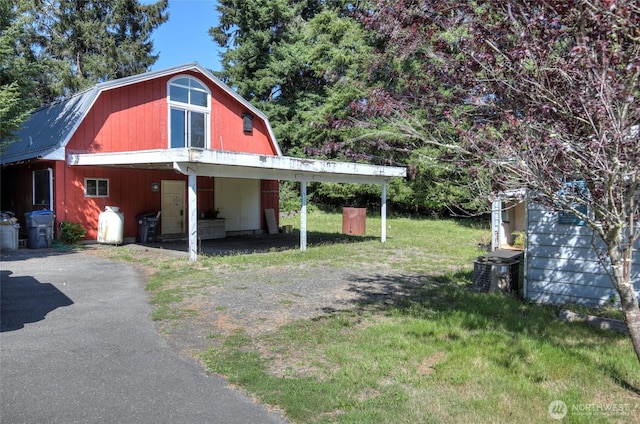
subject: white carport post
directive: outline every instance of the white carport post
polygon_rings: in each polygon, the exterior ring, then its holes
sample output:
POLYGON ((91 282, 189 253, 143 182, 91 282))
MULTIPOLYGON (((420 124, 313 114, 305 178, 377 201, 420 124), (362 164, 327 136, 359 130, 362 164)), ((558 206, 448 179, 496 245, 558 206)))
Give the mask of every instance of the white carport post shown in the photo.
POLYGON ((301 198, 300 221, 300 251, 307 251, 307 181, 301 181, 301 198))
POLYGON ((387 187, 386 186, 386 182, 382 183, 381 206, 381 242, 384 243, 386 242, 386 221, 387 207, 386 200, 387 195, 386 191, 387 187))
POLYGON ((197 176, 195 171, 191 168, 187 168, 188 180, 188 204, 189 240, 189 260, 193 262, 197 261, 198 254, 197 249, 197 194, 197 176))

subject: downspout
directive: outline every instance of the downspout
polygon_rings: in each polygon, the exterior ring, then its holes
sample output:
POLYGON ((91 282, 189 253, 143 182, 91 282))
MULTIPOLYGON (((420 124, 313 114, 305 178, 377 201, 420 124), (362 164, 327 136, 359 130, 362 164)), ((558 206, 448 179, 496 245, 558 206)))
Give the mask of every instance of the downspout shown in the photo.
POLYGON ((52 168, 47 168, 49 176, 49 200, 50 210, 55 212, 54 203, 53 204, 54 196, 54 189, 53 182, 54 184, 53 176, 53 172, 52 168))
POLYGON ((491 221, 491 230, 492 234, 491 241, 491 251, 495 251, 500 248, 501 240, 500 234, 502 225, 502 199, 498 197, 493 200, 492 204, 491 221))
POLYGON ((528 256, 530 240, 529 233, 530 228, 529 217, 529 194, 527 190, 524 197, 525 209, 525 245, 523 254, 523 258, 522 287, 522 299, 528 299, 528 286, 527 282, 528 266, 528 256))

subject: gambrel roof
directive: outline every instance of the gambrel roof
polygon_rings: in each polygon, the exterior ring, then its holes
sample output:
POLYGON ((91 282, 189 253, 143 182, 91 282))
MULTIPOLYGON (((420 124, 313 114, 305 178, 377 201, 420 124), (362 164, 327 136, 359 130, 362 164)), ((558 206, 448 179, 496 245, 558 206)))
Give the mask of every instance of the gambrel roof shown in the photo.
MULTIPOLYGON (((34 159, 42 159, 65 160, 64 148, 101 93, 110 90, 186 71, 193 71, 201 74, 231 96, 257 117, 263 120, 273 140, 276 141, 267 118, 263 113, 204 68, 196 62, 165 69, 100 83, 73 96, 43 107, 35 111, 23 125, 17 134, 17 139, 5 148, 0 161, 2 165, 34 159)), ((279 155, 282 155, 279 146, 275 143, 279 155)))

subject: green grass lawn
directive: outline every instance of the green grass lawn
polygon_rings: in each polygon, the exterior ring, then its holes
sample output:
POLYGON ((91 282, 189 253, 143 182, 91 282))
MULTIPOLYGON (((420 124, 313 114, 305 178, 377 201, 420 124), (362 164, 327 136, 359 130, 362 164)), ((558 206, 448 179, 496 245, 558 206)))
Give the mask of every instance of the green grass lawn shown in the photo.
MULTIPOLYGON (((313 258, 324 255, 326 259, 333 261, 337 260, 341 263, 367 263, 373 260, 384 260, 397 269, 408 271, 435 273, 458 271, 464 267, 469 267, 475 257, 481 253, 476 249, 479 242, 488 238, 490 232, 486 224, 476 221, 420 220, 405 218, 387 219, 387 241, 384 245, 379 242, 381 231, 381 220, 379 216, 369 216, 366 220, 366 236, 372 240, 366 243, 331 245, 323 249, 313 249, 309 256, 313 258)), ((320 212, 309 213, 307 228, 308 232, 329 233, 339 233, 342 228, 342 216, 338 214, 328 214, 320 212)), ((292 225, 295 232, 299 227, 299 217, 283 218, 281 225, 292 225)))
MULTIPOLYGON (((199 354, 209 371, 222 375, 263 402, 281 408, 290 421, 304 423, 425 423, 492 422, 525 423, 552 422, 548 408, 552 401, 563 401, 568 410, 563 422, 640 422, 640 368, 628 337, 577 323, 567 323, 557 319, 557 307, 528 304, 510 296, 474 292, 470 284, 473 259, 480 254, 476 245, 488 236, 488 227, 470 222, 388 219, 388 243, 380 244, 380 218, 367 217, 367 241, 310 246, 308 252, 290 251, 201 259, 197 265, 176 262, 152 265, 164 271, 153 275, 149 285, 157 312, 173 304, 172 312, 157 318, 172 321, 189 315, 189 310, 180 311, 180 301, 192 288, 215 283, 210 269, 241 268, 247 270, 291 264, 330 264, 334 267, 364 267, 371 263, 384 263, 389 270, 415 278, 402 295, 387 302, 364 302, 355 310, 318 319, 293 322, 268 334, 252 337, 240 330, 229 336, 216 335, 220 345, 199 354)), ((341 215, 313 213, 309 220, 309 232, 340 232, 341 215)), ((298 227, 297 217, 280 222, 298 227)))

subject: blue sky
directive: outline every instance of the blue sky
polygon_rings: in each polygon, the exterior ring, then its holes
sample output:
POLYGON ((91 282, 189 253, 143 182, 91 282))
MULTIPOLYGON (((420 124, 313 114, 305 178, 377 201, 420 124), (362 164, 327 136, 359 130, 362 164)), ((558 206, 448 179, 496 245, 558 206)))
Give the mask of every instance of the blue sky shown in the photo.
MULTIPOLYGON (((160 54, 157 62, 153 65, 152 70, 158 70, 195 61, 207 69, 217 70, 221 69, 219 53, 220 49, 208 33, 209 28, 218 25, 218 14, 215 8, 217 3, 215 0, 169 0, 169 20, 156 29, 151 35, 154 42, 154 54, 160 54)), ((141 0, 141 3, 151 3, 156 0, 141 0)))

